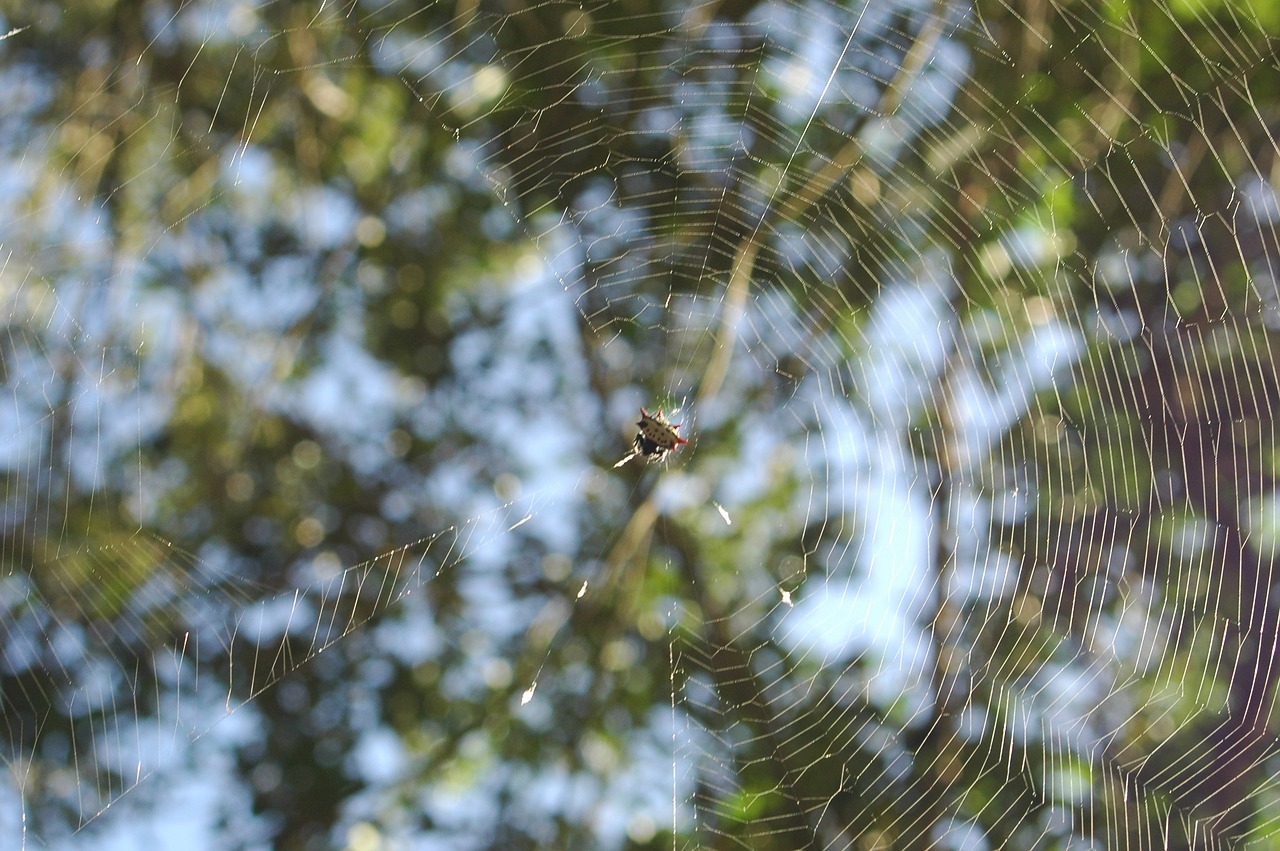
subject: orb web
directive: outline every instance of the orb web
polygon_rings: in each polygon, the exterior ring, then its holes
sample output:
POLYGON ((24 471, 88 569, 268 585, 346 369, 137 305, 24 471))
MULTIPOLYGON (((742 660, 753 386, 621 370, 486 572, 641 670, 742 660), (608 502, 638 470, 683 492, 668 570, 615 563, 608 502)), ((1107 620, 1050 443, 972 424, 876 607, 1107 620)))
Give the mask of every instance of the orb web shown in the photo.
POLYGON ((1034 848, 1268 847, 1276 838, 1274 369, 1277 69, 1271 11, 1233 2, 1128 4, 891 2, 461 3, 212 4, 9 12, 2 70, 14 104, 0 137, 6 163, 0 282, 5 492, 0 677, 7 776, 0 827, 26 845, 193 841, 307 847, 1034 848), (660 462, 621 465, 639 408, 663 409, 689 441, 660 462))

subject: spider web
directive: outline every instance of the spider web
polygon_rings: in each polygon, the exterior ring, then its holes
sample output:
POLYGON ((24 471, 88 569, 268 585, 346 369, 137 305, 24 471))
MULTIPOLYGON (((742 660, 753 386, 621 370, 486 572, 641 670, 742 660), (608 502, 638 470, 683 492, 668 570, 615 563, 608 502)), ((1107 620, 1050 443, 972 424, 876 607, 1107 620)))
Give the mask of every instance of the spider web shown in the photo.
POLYGON ((203 3, 4 8, 0 300, 4 304, 0 609, 1 831, 17 847, 1166 848, 1270 847, 1277 842, 1275 471, 1276 195, 1276 10, 1235 3, 899 2, 459 3, 203 3), (663 409, 691 441, 661 464, 625 463, 638 408, 663 409))

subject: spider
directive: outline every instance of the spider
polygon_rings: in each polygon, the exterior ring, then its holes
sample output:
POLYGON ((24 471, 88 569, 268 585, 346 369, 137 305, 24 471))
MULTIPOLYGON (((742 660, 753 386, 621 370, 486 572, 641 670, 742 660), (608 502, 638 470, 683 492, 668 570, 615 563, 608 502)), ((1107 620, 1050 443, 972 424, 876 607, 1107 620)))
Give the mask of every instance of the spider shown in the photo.
POLYGON ((660 408, 656 415, 649 414, 642 406, 641 418, 636 424, 639 430, 634 440, 635 454, 642 455, 651 460, 663 460, 668 453, 689 442, 678 435, 676 430, 680 428, 679 424, 674 425, 668 422, 660 408))

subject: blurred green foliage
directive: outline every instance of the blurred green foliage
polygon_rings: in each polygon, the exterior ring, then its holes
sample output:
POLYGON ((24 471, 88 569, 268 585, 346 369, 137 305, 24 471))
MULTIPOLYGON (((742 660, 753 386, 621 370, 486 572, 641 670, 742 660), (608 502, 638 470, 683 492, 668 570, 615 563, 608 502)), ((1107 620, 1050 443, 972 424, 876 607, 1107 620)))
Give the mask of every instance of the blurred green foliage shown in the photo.
POLYGON ((1 371, 13 409, 2 544, 5 752, 36 838, 106 829, 105 806, 162 799, 110 737, 149 718, 198 741, 210 722, 179 718, 172 701, 240 709, 257 731, 229 748, 249 804, 221 812, 224 847, 361 848, 433 835, 470 847, 953 847, 975 835, 984 847, 1230 847, 1274 839, 1275 554, 1259 507, 1274 499, 1276 282, 1274 3, 936 4, 717 3, 177 4, 1 2, 0 66, 13 107, 0 129, 6 165, 1 371), (924 513, 922 575, 893 659, 872 645, 803 645, 805 602, 826 595, 851 608, 877 574, 878 482, 898 469, 924 513), (668 467, 615 467, 634 407, 682 404, 692 442, 668 467), (905 303, 918 319, 905 333, 892 323, 905 303))

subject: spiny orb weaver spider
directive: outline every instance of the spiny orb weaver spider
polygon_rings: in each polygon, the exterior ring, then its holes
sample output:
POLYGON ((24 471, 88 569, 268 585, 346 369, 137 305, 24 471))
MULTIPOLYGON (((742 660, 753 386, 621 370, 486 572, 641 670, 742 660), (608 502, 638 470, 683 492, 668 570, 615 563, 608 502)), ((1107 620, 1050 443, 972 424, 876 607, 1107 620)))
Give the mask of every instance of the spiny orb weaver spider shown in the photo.
POLYGON ((681 424, 671 424, 665 417, 661 409, 654 416, 641 407, 641 419, 635 424, 639 430, 633 441, 633 450, 614 465, 616 469, 634 458, 642 455, 648 460, 662 460, 671 452, 689 441, 676 434, 681 424))
POLYGON ((651 460, 663 460, 668 453, 689 442, 678 435, 676 430, 680 428, 679 424, 673 425, 665 418, 661 409, 654 416, 641 407, 641 418, 636 424, 639 430, 634 440, 635 452, 651 460))

